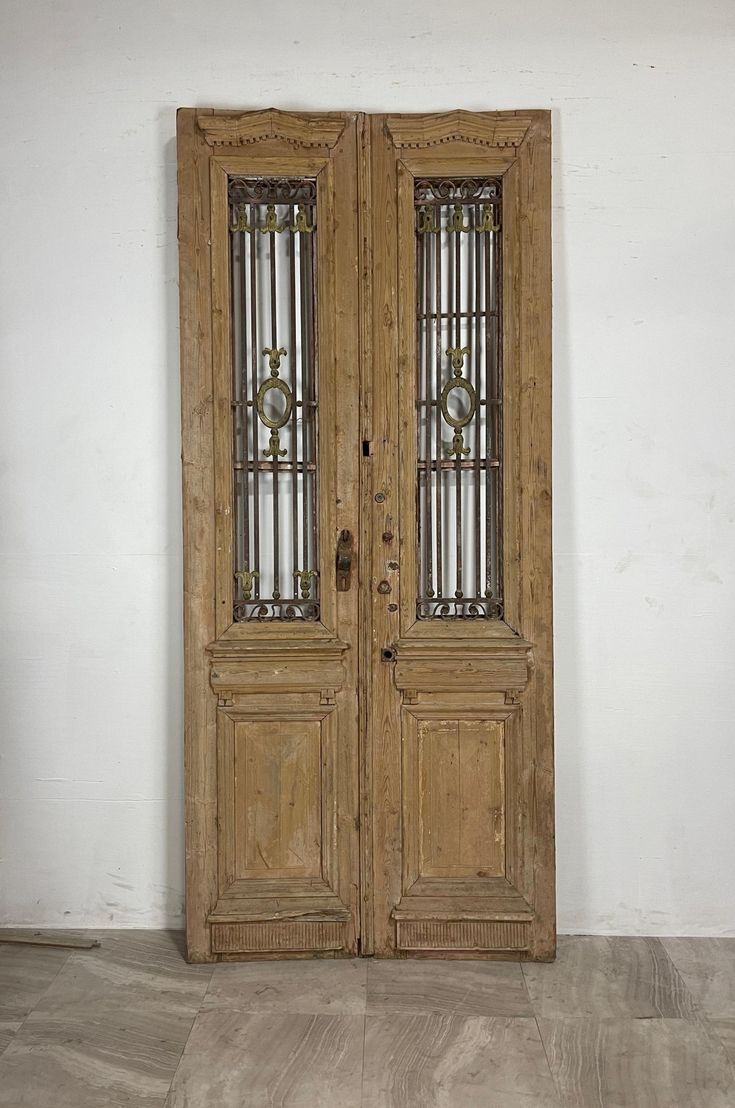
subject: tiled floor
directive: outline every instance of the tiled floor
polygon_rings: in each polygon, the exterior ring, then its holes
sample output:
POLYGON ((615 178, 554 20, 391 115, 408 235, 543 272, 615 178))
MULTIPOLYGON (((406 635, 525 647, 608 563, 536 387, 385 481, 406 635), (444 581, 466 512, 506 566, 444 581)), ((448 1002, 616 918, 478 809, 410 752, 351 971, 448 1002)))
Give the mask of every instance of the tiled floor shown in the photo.
POLYGON ((561 938, 555 965, 454 961, 304 961, 186 966, 181 953, 181 936, 172 932, 100 932, 101 949, 76 950, 0 944, 0 1106, 7 1108, 103 1108, 122 1105, 149 1108, 253 1108, 287 1105, 308 1108, 673 1108, 735 1108, 735 939, 561 938))

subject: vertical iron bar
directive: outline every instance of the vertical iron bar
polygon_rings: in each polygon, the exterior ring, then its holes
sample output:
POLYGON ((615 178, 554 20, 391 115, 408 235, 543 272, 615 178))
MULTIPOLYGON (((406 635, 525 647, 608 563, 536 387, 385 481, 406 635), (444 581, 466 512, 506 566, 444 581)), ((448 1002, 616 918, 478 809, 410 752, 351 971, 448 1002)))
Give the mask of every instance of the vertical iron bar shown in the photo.
POLYGON ((484 232, 485 236, 484 249, 485 272, 484 291, 485 319, 485 367, 487 410, 485 443, 486 461, 485 479, 486 491, 485 531, 485 586, 486 594, 493 595, 492 562, 492 532, 491 519, 494 513, 492 490, 492 469, 490 462, 492 455, 491 428, 494 428, 497 405, 489 403, 494 397, 494 389, 491 384, 491 317, 489 313, 491 306, 491 249, 494 243, 486 237, 492 234, 489 230, 484 232))
POLYGON ((431 370, 431 357, 432 321, 429 317, 432 290, 431 269, 431 255, 429 249, 430 235, 427 231, 423 236, 424 242, 423 249, 425 261, 424 313, 426 318, 423 322, 425 329, 424 358, 424 399, 427 403, 424 409, 425 417, 425 518, 424 522, 426 533, 426 563, 425 578, 420 595, 428 597, 433 596, 433 540, 432 517, 432 472, 431 468, 432 450, 431 370))
MULTIPOLYGON (((258 300, 257 287, 257 236, 255 231, 251 232, 250 251, 251 315, 251 377, 253 444, 253 488, 254 492, 253 515, 253 561, 254 571, 260 573, 259 483, 259 442, 257 408, 258 376, 258 319, 257 304, 258 300)), ((256 227, 257 205, 250 204, 250 226, 256 227)), ((260 597, 260 576, 254 578, 254 595, 256 599, 260 597)))
MULTIPOLYGON (((274 582, 273 595, 274 599, 280 599, 280 559, 279 508, 278 492, 279 488, 278 455, 271 459, 273 479, 273 545, 274 582)), ((270 246, 270 304, 271 326, 271 342, 274 349, 278 349, 277 332, 276 279, 276 252, 275 232, 271 230, 269 234, 270 246)))
POLYGON ((308 480, 307 464, 309 460, 308 441, 308 426, 312 413, 311 407, 310 370, 308 364, 308 342, 306 326, 305 254, 305 235, 299 237, 299 276, 298 289, 300 308, 300 359, 303 403, 302 408, 301 434, 302 486, 302 569, 311 569, 309 554, 308 480))
MULTIPOLYGON (((289 229, 289 351, 291 371, 293 404, 291 417, 292 441, 292 565, 293 597, 298 597, 299 580, 297 576, 299 539, 298 526, 298 483, 297 462, 298 458, 297 437, 297 419, 298 387, 296 351, 295 249, 298 231, 289 229)), ((292 204, 289 208, 289 228, 295 227, 295 208, 292 204)), ((304 411, 302 402, 302 419, 304 411)), ((303 566, 304 571, 309 567, 303 566)))
MULTIPOLYGON (((438 211, 439 230, 436 235, 436 263, 435 286, 437 319, 436 340, 436 422, 436 452, 437 462, 441 461, 442 456, 441 433, 441 423, 442 415, 439 400, 442 389, 442 325, 440 317, 442 306, 442 265, 443 207, 439 204, 438 211)), ((437 597, 443 597, 443 588, 442 530, 443 526, 442 509, 442 477, 443 471, 437 464, 436 475, 436 550, 437 597)))
POLYGON ((502 243, 502 223, 503 213, 502 193, 499 208, 499 219, 495 221, 500 223, 501 230, 493 234, 495 253, 495 285, 494 294, 496 350, 495 364, 496 368, 495 394, 498 402, 494 405, 498 466, 495 472, 496 497, 495 516, 496 552, 495 558, 496 568, 495 593, 502 602, 504 587, 502 577, 503 555, 503 382, 503 363, 502 359, 503 341, 503 321, 502 278, 503 266, 502 243))
POLYGON ((239 386, 235 394, 240 399, 241 440, 242 462, 241 480, 243 485, 243 564, 241 568, 247 571, 250 567, 249 479, 247 461, 248 439, 247 386, 247 287, 246 264, 246 244, 248 232, 242 230, 240 234, 240 259, 239 263, 240 291, 240 377, 239 386))
MULTIPOLYGON (((424 344, 426 336, 425 326, 421 318, 425 277, 425 244, 426 234, 415 234, 416 296, 416 350, 417 362, 415 386, 417 397, 421 398, 424 361, 424 344)), ((426 528, 422 510, 422 503, 425 499, 421 480, 428 480, 427 470, 422 471, 419 465, 416 474, 416 519, 419 560, 417 579, 418 596, 423 595, 425 589, 426 571, 426 554, 425 550, 427 538, 426 528)), ((417 457, 419 462, 425 457, 426 435, 426 409, 416 407, 417 425, 417 457)))
POLYGON ((308 212, 310 225, 315 228, 314 232, 306 236, 308 240, 309 306, 308 320, 309 348, 309 366, 312 422, 310 429, 310 438, 314 464, 311 518, 312 522, 312 568, 318 571, 317 552, 318 548, 319 496, 319 480, 317 459, 318 445, 316 414, 317 389, 316 368, 317 353, 316 348, 317 317, 316 288, 316 254, 314 245, 317 233, 314 208, 309 205, 308 212))
MULTIPOLYGON (((461 597, 463 593, 462 548, 462 483, 461 458, 458 452, 455 457, 456 502, 455 507, 456 543, 456 596, 461 597)), ((461 251, 462 233, 458 228, 455 232, 455 289, 454 293, 455 301, 455 338, 454 347, 462 348, 461 315, 461 251)), ((460 210, 463 218, 457 222, 461 225, 464 221, 464 206, 460 210)))
MULTIPOLYGON (((481 509, 480 487, 481 479, 481 426, 482 410, 481 401, 483 397, 481 382, 481 243, 482 237, 478 230, 481 218, 481 204, 476 204, 474 210, 473 244, 474 252, 475 311, 474 330, 475 358, 475 382, 476 404, 474 438, 475 470, 475 502, 474 521, 475 575, 474 596, 481 597, 481 529, 480 525, 481 509)), ((485 405, 485 417, 489 419, 489 407, 485 405)))

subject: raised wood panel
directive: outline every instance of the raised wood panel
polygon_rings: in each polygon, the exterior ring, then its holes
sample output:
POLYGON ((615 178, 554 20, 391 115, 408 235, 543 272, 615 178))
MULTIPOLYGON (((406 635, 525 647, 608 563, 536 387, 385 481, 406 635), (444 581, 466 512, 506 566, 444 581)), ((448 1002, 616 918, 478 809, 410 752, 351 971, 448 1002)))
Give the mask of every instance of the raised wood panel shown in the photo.
MULTIPOLYGON (((402 905, 407 894, 436 894, 454 898, 467 895, 498 896, 497 881, 523 870, 523 841, 519 842, 515 824, 518 809, 525 807, 516 774, 518 769, 519 709, 512 704, 481 709, 466 707, 450 711, 434 698, 432 702, 403 709, 402 774, 403 858, 402 905)), ((503 890, 511 894, 522 894, 512 883, 503 890)))
MULTIPOLYGON (((467 878, 501 876, 505 873, 505 779, 503 723, 490 720, 421 720, 417 726, 419 794, 416 801, 419 811, 419 877, 467 878)), ((403 803, 413 803, 412 798, 406 798, 403 803)))
POLYGON ((321 727, 317 720, 304 721, 252 722, 235 723, 234 761, 235 878, 264 877, 312 877, 321 875, 321 727))
POLYGON ((269 719, 261 712, 249 711, 247 696, 243 704, 234 704, 219 711, 218 809, 219 817, 219 897, 213 914, 221 913, 225 900, 279 898, 309 899, 316 894, 321 896, 319 910, 345 906, 339 898, 344 879, 340 874, 339 849, 340 782, 337 771, 338 758, 337 741, 338 716, 336 705, 286 712, 286 718, 277 718, 271 702, 269 719))

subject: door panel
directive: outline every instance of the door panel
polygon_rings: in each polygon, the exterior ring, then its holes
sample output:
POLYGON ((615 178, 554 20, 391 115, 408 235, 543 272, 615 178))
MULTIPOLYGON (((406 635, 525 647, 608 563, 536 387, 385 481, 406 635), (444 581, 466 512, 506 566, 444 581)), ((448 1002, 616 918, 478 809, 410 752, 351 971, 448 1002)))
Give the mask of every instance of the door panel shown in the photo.
POLYGON ((235 723, 234 764, 229 770, 234 778, 234 800, 235 880, 262 877, 282 878, 319 877, 321 873, 321 737, 319 720, 235 723))
POLYGON ((373 253, 373 476, 370 501, 372 624, 376 633, 371 676, 372 701, 382 705, 368 723, 373 858, 374 952, 384 956, 431 951, 442 955, 550 958, 554 950, 549 437, 550 362, 549 141, 547 113, 451 113, 441 116, 374 116, 370 123, 373 195, 370 230, 373 253))
MULTIPOLYGON (((415 807, 418 814, 418 878, 481 878, 505 875, 505 796, 503 727, 494 720, 418 720, 415 740, 418 771, 414 779, 415 799, 411 795, 411 773, 406 766, 404 804, 415 807)), ((407 719, 404 749, 411 749, 413 729, 407 719)), ((412 845, 406 836, 406 854, 410 854, 412 845)))
POLYGON ((186 693, 187 941, 190 960, 353 955, 549 958, 554 944, 552 707, 551 699, 549 134, 547 112, 451 113, 439 116, 365 116, 354 113, 217 112, 181 109, 179 135, 186 693))
POLYGON ((358 125, 354 114, 316 115, 187 111, 179 113, 184 401, 185 584, 187 603, 187 934, 190 959, 356 953, 359 929, 357 646, 358 576, 338 588, 335 554, 340 536, 353 535, 353 557, 358 557, 360 434, 358 419, 357 219, 354 202, 358 125))

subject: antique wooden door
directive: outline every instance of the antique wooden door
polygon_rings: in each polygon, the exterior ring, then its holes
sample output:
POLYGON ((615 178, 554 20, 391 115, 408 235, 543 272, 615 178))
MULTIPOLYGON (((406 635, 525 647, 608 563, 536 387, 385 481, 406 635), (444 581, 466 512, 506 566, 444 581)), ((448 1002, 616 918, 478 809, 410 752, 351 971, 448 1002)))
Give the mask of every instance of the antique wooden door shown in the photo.
POLYGON ((425 116, 181 110, 178 116, 185 576, 187 945, 190 960, 373 955, 549 959, 555 954, 550 499, 550 138, 548 112, 452 113, 425 116))

